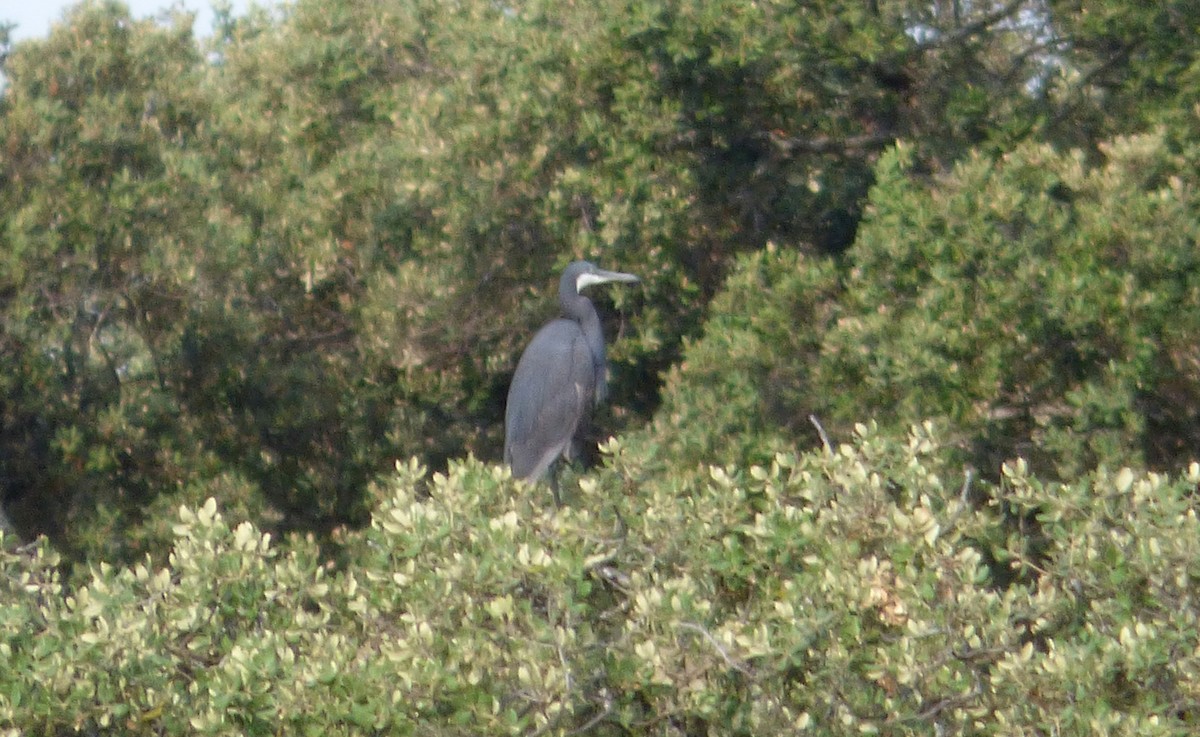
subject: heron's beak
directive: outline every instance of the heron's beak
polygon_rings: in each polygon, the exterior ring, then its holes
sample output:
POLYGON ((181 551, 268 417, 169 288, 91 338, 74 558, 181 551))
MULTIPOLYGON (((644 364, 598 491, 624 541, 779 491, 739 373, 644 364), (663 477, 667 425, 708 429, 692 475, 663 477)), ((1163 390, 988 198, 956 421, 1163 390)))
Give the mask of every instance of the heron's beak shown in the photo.
POLYGON ((640 278, 634 275, 626 273, 595 269, 594 271, 581 274, 578 278, 576 286, 578 291, 588 286, 614 282, 635 283, 640 281, 640 278))

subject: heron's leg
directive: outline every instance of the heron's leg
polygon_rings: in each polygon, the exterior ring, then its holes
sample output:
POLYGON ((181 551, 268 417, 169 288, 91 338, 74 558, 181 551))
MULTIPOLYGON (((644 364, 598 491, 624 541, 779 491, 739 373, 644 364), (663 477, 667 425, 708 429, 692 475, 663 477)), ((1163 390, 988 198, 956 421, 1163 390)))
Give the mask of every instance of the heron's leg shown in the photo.
POLYGON ((555 460, 550 469, 549 480, 555 504, 559 507, 563 506, 560 490, 560 475, 566 467, 576 459, 580 457, 578 441, 573 437, 563 448, 560 457, 555 460))

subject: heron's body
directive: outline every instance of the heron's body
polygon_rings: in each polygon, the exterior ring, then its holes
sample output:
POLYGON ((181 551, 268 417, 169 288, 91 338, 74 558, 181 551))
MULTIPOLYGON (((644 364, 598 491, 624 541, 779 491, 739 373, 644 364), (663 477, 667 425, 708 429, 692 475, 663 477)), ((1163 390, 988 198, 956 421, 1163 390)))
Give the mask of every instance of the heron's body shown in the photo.
POLYGON ((606 351, 599 319, 592 302, 578 291, 588 285, 616 281, 638 281, 633 275, 603 271, 586 262, 574 262, 565 271, 560 282, 559 300, 562 316, 541 327, 522 355, 510 386, 506 409, 504 457, 516 477, 532 481, 543 480, 558 457, 571 457, 573 442, 592 407, 606 396, 606 351))

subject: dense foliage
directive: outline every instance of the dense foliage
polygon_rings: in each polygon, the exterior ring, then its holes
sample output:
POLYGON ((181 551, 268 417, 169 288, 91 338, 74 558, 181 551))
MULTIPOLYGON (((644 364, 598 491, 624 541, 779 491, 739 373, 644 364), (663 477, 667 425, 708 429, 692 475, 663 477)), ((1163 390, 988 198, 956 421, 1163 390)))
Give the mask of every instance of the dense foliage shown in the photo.
POLYGON ((611 468, 579 481, 564 509, 548 507, 545 490, 512 483, 505 472, 472 461, 428 480, 418 463, 404 464, 382 485, 370 528, 346 536, 353 562, 331 573, 309 541, 292 541, 285 550, 249 523, 229 521, 213 501, 177 512, 171 557, 165 565, 95 566, 86 585, 64 590, 45 546, 2 557, 0 722, 31 733, 272 735, 277 734, 633 734, 1060 734, 1179 735, 1195 733, 1200 694, 1195 587, 1200 535, 1193 494, 1200 468, 1193 465, 1186 478, 1098 473, 1068 485, 1042 484, 1020 463, 1008 465, 991 504, 978 508, 967 499, 971 479, 938 464, 937 440, 921 426, 894 440, 862 427, 850 445, 800 456, 786 454, 744 472, 715 467, 685 485, 642 468, 614 443, 611 468), (1038 534, 1013 534, 1013 515, 1026 515, 1038 534))
POLYGON ((1158 469, 1175 467, 1200 448, 1200 373, 1194 348, 1200 341, 1200 176, 1200 150, 1188 145, 1180 153, 1159 135, 1119 139, 1100 147, 1103 165, 1087 167, 1078 153, 1057 154, 1045 146, 1024 146, 996 161, 970 157, 935 187, 922 191, 908 185, 912 162, 901 148, 883 161, 835 325, 825 334, 815 384, 829 388, 847 381, 857 388, 853 397, 835 397, 833 412, 847 420, 873 406, 875 417, 947 417, 983 468, 1021 454, 1037 467, 1071 477, 1097 464, 1146 463, 1158 469))
POLYGON ((1025 144, 1000 158, 970 156, 945 175, 914 186, 914 151, 901 145, 882 158, 857 242, 847 253, 844 276, 794 252, 769 250, 744 258, 715 302, 704 336, 686 349, 684 362, 668 377, 664 405, 647 439, 673 458, 685 461, 759 462, 790 442, 814 442, 808 415, 815 413, 836 437, 867 416, 897 430, 930 417, 946 426, 955 456, 994 476, 1005 460, 1020 456, 1052 477, 1069 478, 1098 465, 1138 464, 1164 470, 1180 467, 1200 449, 1200 249, 1200 148, 1172 142, 1160 133, 1117 139, 1098 148, 1103 162, 1091 167, 1079 151, 1060 153, 1045 145, 1025 144))

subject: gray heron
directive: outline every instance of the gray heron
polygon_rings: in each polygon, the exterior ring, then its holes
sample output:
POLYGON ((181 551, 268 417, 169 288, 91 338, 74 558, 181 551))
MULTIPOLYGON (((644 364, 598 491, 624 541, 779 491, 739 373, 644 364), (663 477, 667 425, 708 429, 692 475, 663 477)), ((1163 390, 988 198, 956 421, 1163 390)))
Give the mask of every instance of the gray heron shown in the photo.
MULTIPOLYGON (((559 297, 561 316, 544 325, 535 335, 520 358, 510 386, 506 404, 504 457, 515 477, 535 482, 545 479, 551 467, 560 456, 570 459, 574 439, 589 411, 607 396, 606 350, 600 322, 592 302, 579 292, 587 286, 613 282, 638 283, 639 278, 630 274, 603 270, 586 261, 575 261, 566 268, 560 280, 559 297)), ((559 501, 556 485, 552 484, 555 500, 559 501)))

